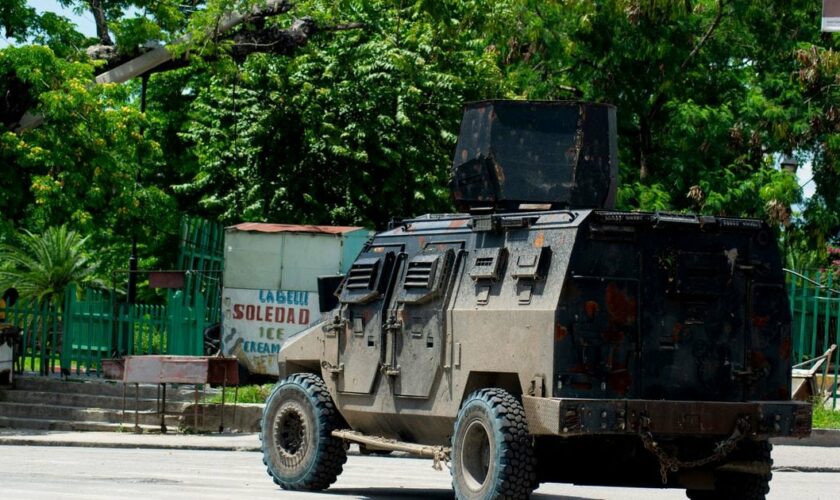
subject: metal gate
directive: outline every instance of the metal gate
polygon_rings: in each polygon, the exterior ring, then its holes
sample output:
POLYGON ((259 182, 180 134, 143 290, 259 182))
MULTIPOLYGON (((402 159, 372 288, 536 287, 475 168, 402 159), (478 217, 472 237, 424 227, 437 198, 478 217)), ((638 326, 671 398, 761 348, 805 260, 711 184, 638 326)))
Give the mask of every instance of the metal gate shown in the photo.
MULTIPOLYGON (((833 274, 819 271, 795 271, 787 270, 789 300, 793 316, 792 328, 793 346, 793 364, 801 363, 818 357, 828 350, 831 344, 840 345, 840 292, 834 282, 837 281, 833 274)), ((836 350, 828 364, 830 379, 826 382, 832 395, 832 408, 836 408, 838 394, 838 375, 840 375, 840 351, 836 350)))

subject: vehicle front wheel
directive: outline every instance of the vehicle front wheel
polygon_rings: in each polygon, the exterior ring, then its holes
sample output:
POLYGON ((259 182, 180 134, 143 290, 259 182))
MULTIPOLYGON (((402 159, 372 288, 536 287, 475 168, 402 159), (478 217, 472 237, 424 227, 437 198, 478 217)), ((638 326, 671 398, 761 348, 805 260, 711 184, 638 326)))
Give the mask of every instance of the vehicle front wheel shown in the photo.
POLYGON ((342 471, 342 466, 346 461, 346 451, 343 441, 330 435, 333 430, 340 428, 341 417, 322 379, 314 374, 296 373, 280 381, 267 400, 261 421, 261 437, 264 464, 275 483, 288 490, 298 490, 317 491, 326 489, 334 482, 342 471))
POLYGON ((497 388, 479 390, 469 395, 463 404, 457 418, 452 440, 452 468, 453 485, 457 499, 484 500, 503 498, 516 499, 528 497, 536 484, 536 461, 522 404, 508 392, 497 388))

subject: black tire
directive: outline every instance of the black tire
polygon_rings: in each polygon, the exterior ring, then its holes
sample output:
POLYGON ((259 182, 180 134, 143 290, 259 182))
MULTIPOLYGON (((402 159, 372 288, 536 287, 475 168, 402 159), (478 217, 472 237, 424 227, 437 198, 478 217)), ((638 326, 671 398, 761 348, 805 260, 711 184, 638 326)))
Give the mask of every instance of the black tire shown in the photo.
POLYGON ((537 483, 535 458, 532 439, 528 432, 524 409, 516 398, 501 388, 480 389, 466 398, 457 417, 452 440, 451 472, 455 494, 458 499, 527 499, 537 483))
POLYGON ((319 491, 327 488, 336 481, 346 460, 346 451, 343 441, 330 435, 332 431, 341 427, 342 420, 322 379, 314 374, 297 373, 289 376, 278 383, 267 400, 261 421, 260 439, 262 443, 263 461, 275 483, 284 489, 293 490, 319 491))
MULTIPOLYGON (((765 500, 766 496, 770 489, 769 484, 772 478, 772 473, 760 474, 752 474, 740 472, 720 472, 715 475, 715 490, 687 490, 685 495, 692 500, 765 500)), ((738 461, 753 461, 764 462, 768 467, 772 467, 773 462, 771 457, 772 445, 767 441, 745 441, 730 455, 729 460, 738 461)))
POLYGON ((221 351, 221 323, 216 323, 205 328, 203 332, 203 336, 204 356, 215 356, 221 351))

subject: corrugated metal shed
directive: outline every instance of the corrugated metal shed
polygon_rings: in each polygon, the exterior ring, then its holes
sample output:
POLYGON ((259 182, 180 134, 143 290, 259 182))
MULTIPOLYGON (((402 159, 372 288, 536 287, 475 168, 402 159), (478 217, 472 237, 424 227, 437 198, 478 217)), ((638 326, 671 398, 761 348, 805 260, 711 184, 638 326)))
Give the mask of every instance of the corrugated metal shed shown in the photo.
POLYGON ((225 255, 224 288, 270 290, 317 291, 317 275, 332 275, 344 272, 349 268, 359 251, 371 234, 368 229, 356 227, 253 223, 242 223, 227 228, 225 232, 225 255))

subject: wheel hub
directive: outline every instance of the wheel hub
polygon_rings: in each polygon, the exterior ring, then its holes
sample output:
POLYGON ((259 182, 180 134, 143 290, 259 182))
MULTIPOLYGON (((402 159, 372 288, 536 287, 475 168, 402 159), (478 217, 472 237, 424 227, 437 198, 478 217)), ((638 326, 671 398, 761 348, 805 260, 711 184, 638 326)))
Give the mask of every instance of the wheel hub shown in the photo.
POLYGON ((281 462, 288 466, 292 466, 300 462, 305 454, 306 448, 306 427, 304 415, 299 408, 291 407, 286 407, 278 415, 275 421, 274 435, 275 439, 275 445, 279 453, 281 462))
POLYGON ((487 479, 490 467, 491 457, 491 448, 489 432, 483 423, 476 419, 468 424, 465 434, 460 460, 463 465, 463 477, 467 486, 470 490, 477 491, 483 487, 487 479))

